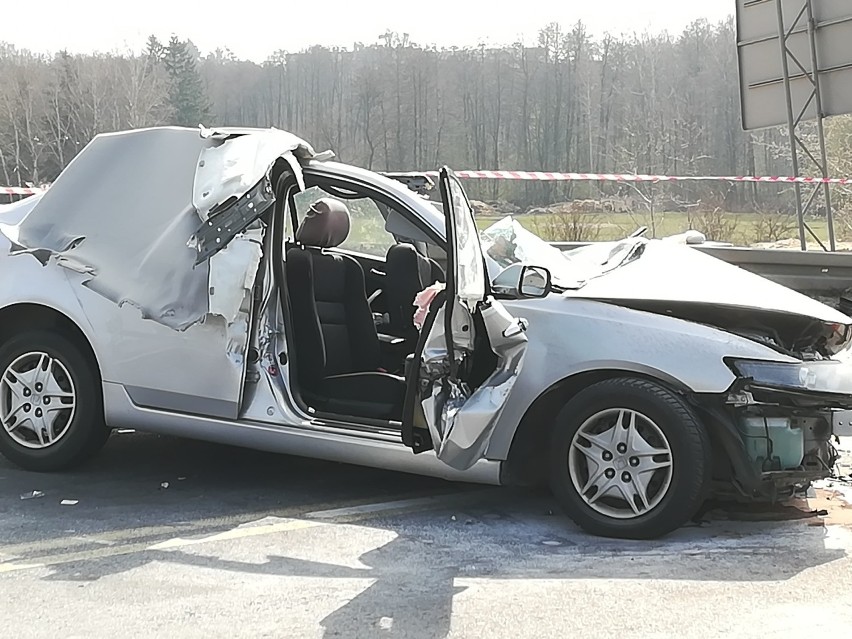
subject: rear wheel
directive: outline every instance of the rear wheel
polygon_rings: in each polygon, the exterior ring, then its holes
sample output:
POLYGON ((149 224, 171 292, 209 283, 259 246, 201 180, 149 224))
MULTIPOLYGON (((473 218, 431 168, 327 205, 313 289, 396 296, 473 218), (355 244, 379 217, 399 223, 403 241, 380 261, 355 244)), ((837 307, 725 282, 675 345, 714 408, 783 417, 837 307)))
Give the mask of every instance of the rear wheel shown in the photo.
POLYGON ((565 511, 580 526, 593 534, 611 537, 642 539, 659 537, 681 526, 695 514, 706 496, 710 478, 711 448, 706 430, 682 398, 659 384, 637 378, 619 378, 595 384, 575 396, 560 412, 553 434, 550 463, 550 486, 565 511))
POLYGON ((60 334, 38 331, 16 335, 0 347, 0 452, 11 461, 24 468, 39 471, 59 470, 79 463, 98 451, 106 441, 110 431, 104 424, 101 385, 94 362, 71 341, 60 334))

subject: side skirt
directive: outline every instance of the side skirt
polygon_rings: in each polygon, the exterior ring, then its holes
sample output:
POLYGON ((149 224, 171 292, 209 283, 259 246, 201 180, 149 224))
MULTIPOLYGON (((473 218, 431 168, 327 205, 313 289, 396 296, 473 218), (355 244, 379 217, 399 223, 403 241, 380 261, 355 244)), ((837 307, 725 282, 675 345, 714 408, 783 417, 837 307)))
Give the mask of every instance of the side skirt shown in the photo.
POLYGON ((293 455, 441 478, 449 480, 494 485, 500 485, 501 461, 481 460, 467 471, 456 471, 440 461, 431 453, 416 455, 401 443, 384 441, 364 436, 313 430, 309 427, 279 426, 243 421, 232 421, 146 408, 135 405, 121 384, 103 383, 105 418, 111 427, 134 428, 143 431, 293 455))

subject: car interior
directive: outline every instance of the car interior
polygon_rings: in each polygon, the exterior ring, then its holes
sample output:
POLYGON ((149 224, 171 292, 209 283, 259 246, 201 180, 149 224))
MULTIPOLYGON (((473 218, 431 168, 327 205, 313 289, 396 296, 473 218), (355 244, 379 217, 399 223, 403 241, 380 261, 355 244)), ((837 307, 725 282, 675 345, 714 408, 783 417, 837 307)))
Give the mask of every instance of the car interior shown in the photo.
POLYGON ((293 186, 280 202, 286 202, 285 259, 284 266, 291 363, 296 378, 291 380, 295 396, 315 412, 389 422, 401 422, 405 395, 405 365, 416 349, 419 333, 414 323, 414 296, 433 283, 445 281, 444 266, 426 254, 441 255, 438 245, 426 246, 426 242, 389 231, 395 215, 399 232, 407 229, 398 219, 405 219, 390 204, 366 192, 308 179, 306 191, 298 192, 293 186))

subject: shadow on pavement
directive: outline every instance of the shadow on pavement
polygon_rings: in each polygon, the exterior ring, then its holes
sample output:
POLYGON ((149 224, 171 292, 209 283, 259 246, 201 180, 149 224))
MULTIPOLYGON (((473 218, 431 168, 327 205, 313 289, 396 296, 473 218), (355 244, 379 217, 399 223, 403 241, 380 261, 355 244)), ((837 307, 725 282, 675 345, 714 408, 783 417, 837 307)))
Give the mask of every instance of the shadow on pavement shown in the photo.
MULTIPOLYGON (((51 566, 46 581, 88 582, 134 570, 153 562, 246 574, 333 579, 367 578, 374 583, 322 620, 325 636, 442 638, 449 634, 454 596, 463 591, 466 578, 591 580, 780 581, 791 579, 803 571, 847 556, 845 547, 830 539, 830 530, 809 521, 745 522, 718 519, 685 527, 663 540, 640 542, 601 539, 586 535, 557 513, 549 497, 504 488, 497 501, 426 512, 371 517, 368 521, 317 526, 316 534, 348 525, 353 536, 362 528, 390 531, 395 538, 358 556, 363 568, 269 554, 263 562, 253 563, 206 555, 195 547, 153 551, 140 548, 51 566)), ((90 533, 187 523, 188 528, 166 530, 165 536, 203 535, 212 531, 191 522, 205 516, 221 518, 212 528, 221 530, 289 508, 317 510, 317 503, 344 498, 375 502, 416 494, 466 490, 435 480, 193 442, 146 436, 130 436, 112 443, 109 450, 85 470, 60 476, 35 475, 0 466, 0 510, 4 543, 61 540, 68 529, 90 533), (52 498, 20 502, 17 493, 40 486, 52 498), (80 499, 80 506, 62 507, 55 504, 66 496, 80 499), (37 530, 25 532, 20 520, 38 522, 37 530), (171 482, 168 489, 159 489, 162 481, 171 482)))

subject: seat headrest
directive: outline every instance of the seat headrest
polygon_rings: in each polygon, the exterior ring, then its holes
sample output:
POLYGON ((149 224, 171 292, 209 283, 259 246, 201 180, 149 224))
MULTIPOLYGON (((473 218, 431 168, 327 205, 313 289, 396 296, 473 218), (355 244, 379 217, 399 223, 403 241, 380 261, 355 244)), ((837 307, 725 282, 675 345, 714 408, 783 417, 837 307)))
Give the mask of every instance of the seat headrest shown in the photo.
POLYGON ((412 244, 401 243, 393 246, 388 249, 386 256, 387 269, 389 273, 406 277, 410 281, 414 278, 419 279, 420 291, 431 283, 432 265, 430 260, 418 252, 412 244))
POLYGON ((350 218, 348 208, 342 201, 332 198, 321 198, 311 206, 305 218, 300 224, 295 237, 296 241, 304 245, 323 248, 335 248, 344 242, 348 236, 350 229, 350 218))

